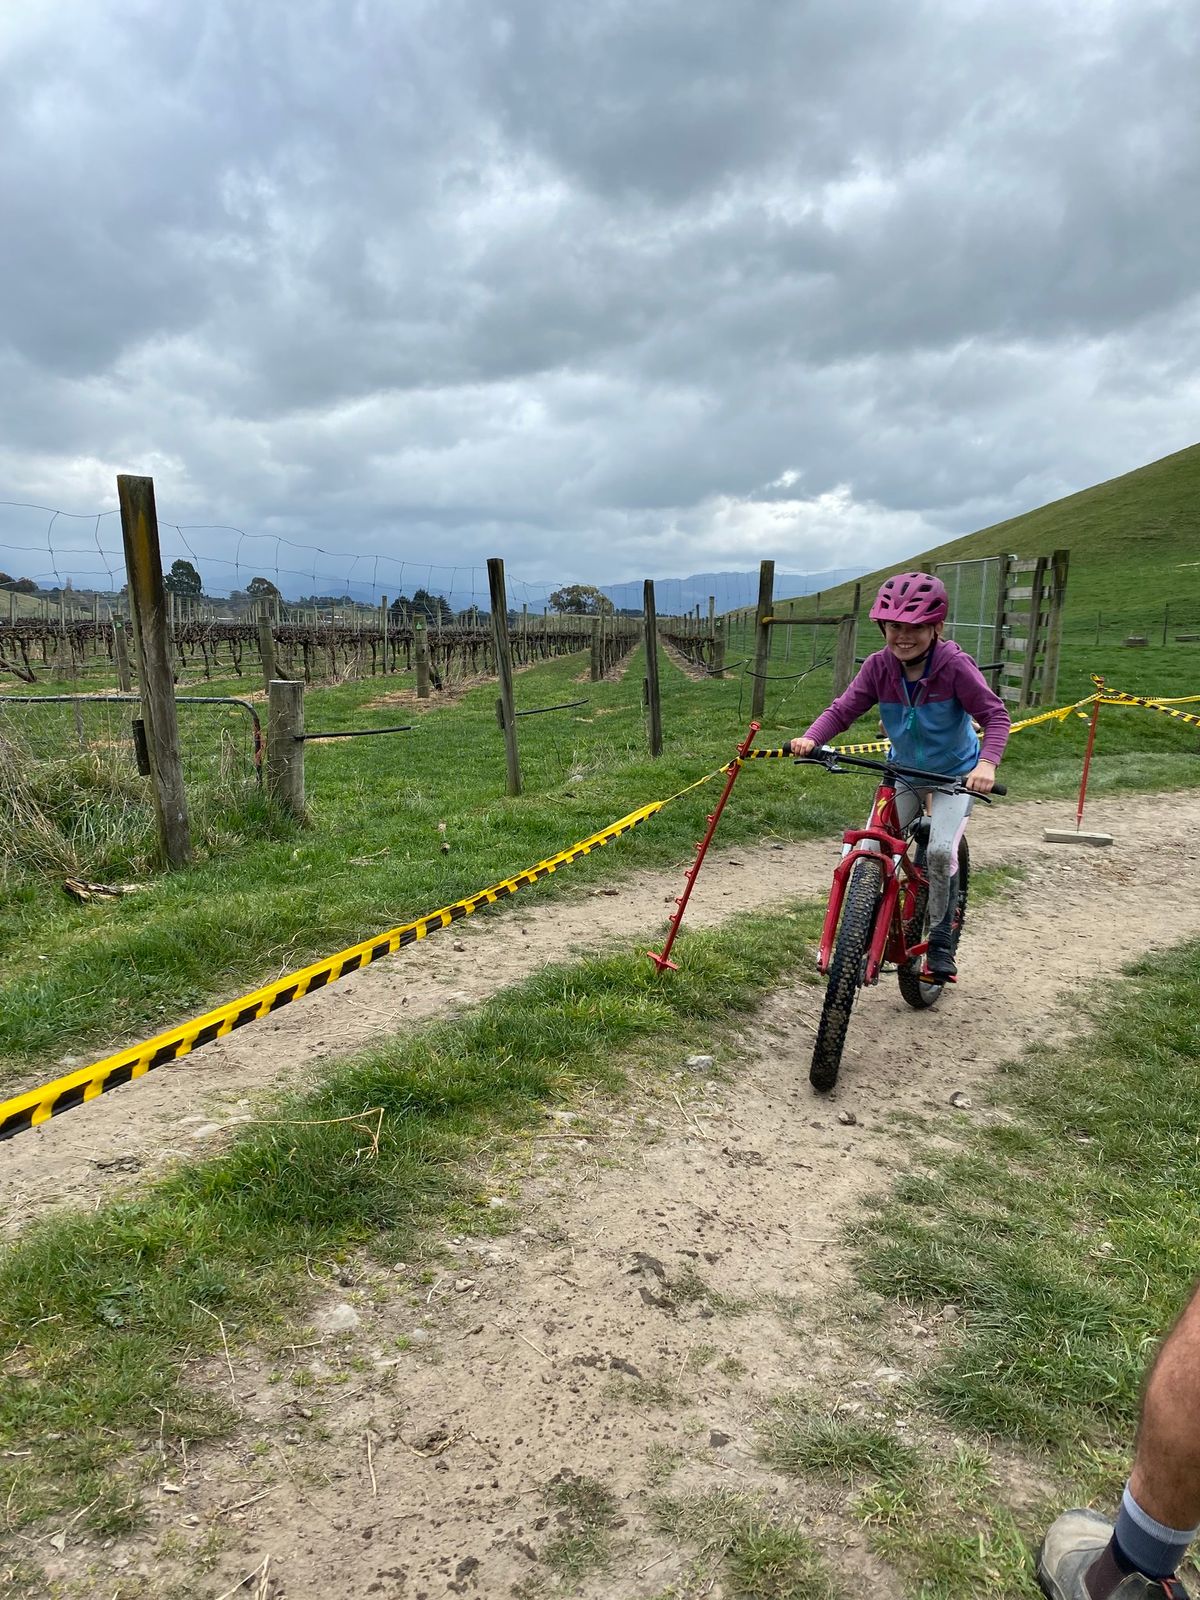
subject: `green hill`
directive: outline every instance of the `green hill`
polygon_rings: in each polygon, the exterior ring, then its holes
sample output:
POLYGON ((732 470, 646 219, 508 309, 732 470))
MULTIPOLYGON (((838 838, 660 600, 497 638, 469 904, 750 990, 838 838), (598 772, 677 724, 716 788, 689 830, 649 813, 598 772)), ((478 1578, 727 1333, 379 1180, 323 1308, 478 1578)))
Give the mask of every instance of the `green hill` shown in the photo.
MULTIPOLYGON (((976 559, 1007 553, 1030 558, 1064 547, 1070 555, 1058 700, 1087 691, 1094 671, 1134 693, 1165 694, 1200 691, 1200 641, 1185 637, 1200 634, 1200 445, 1195 445, 1131 472, 978 531, 898 560, 860 579, 863 601, 859 637, 859 656, 877 647, 877 635, 865 615, 870 597, 887 573, 908 569, 930 570, 940 562, 976 559), (1138 650, 1124 644, 1129 635, 1147 639, 1147 647, 1138 650)), ((850 609, 855 585, 844 584, 821 595, 818 609, 825 615, 850 609)), ((752 650, 752 612, 735 614, 730 635, 744 651, 752 650)), ((813 613, 812 601, 781 602, 779 613, 800 617, 813 613)), ((779 660, 783 640, 773 639, 773 659, 779 660)), ((973 649, 973 639, 965 634, 963 642, 973 649)), ((788 652, 799 654, 798 638, 788 652)))
MULTIPOLYGON (((936 562, 986 557, 1006 552, 1036 556, 1061 547, 1071 550, 1067 621, 1085 625, 1089 614, 1109 612, 1147 621, 1169 604, 1200 624, 1200 443, 1105 482, 942 545, 913 558, 913 566, 927 570, 936 562)), ((882 580, 895 565, 862 579, 864 593, 882 580)))

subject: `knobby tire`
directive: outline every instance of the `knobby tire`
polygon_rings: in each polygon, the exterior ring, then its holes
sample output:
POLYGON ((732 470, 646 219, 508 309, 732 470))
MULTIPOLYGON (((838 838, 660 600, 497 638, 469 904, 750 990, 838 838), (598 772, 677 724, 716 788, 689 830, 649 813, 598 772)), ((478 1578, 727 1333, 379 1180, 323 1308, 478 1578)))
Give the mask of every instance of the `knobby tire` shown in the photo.
POLYGON ((819 1092, 829 1092, 836 1083, 851 1012, 862 982, 865 958, 869 949, 884 882, 883 865, 864 859, 855 865, 850 875, 841 919, 828 971, 826 992, 810 1068, 810 1083, 819 1092))
MULTIPOLYGON (((919 975, 925 960, 919 957, 896 970, 902 998, 914 1009, 923 1010, 935 1005, 945 991, 946 985, 922 980, 919 975)), ((959 842, 955 883, 955 914, 952 926, 952 950, 956 956, 965 921, 969 889, 970 861, 967 841, 964 836, 959 842)), ((910 917, 905 920, 903 930, 906 947, 927 940, 928 887, 924 883, 916 892, 910 917)))

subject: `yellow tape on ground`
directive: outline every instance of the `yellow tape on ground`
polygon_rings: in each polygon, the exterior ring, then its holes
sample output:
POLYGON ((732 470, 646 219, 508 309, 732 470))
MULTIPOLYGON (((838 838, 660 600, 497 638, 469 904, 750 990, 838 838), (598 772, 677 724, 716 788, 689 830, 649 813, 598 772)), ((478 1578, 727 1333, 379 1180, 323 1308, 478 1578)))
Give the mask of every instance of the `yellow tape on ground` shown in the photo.
POLYGON ((532 867, 450 905, 361 942, 136 1045, 132 1045, 89 1066, 0 1103, 0 1141, 10 1137, 152 1071, 325 986, 488 905, 493 904, 622 836, 675 800, 719 775, 723 767, 663 800, 653 801, 532 867))

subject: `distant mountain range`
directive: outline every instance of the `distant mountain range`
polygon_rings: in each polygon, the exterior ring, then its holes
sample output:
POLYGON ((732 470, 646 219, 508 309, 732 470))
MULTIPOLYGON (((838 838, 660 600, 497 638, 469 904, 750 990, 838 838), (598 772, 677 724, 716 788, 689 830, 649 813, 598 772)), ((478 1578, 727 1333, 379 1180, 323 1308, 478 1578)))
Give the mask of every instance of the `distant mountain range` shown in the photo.
MULTIPOLYGON (((662 615, 678 615, 693 611, 697 603, 706 616, 709 596, 714 596, 716 614, 756 605, 760 573, 756 569, 694 574, 684 578, 660 578, 655 580, 656 609, 662 615)), ((862 574, 866 570, 862 565, 804 574, 775 573, 773 593, 776 599, 799 597, 831 589, 862 574)), ((485 574, 477 578, 477 588, 465 589, 460 581, 447 588, 440 587, 435 572, 427 581, 433 595, 441 593, 456 614, 475 606, 485 613, 490 605, 485 574)), ((520 579, 508 577, 507 595, 510 608, 519 612, 523 603, 527 603, 531 613, 540 613, 547 603, 551 585, 523 583, 520 579)), ((643 605, 643 579, 596 585, 618 609, 641 612, 643 605)), ((348 585, 351 598, 373 604, 379 593, 367 584, 348 585)), ((293 601, 305 591, 284 584, 285 599, 293 601)))
MULTIPOLYGON (((660 616, 683 615, 699 607, 705 616, 711 595, 717 615, 756 605, 760 575, 757 569, 700 573, 681 578, 655 579, 655 604, 660 616)), ((341 603, 344 599, 364 605, 378 605, 385 582, 331 582, 319 574, 308 584, 292 575, 285 579, 276 573, 285 603, 341 603)), ((775 573, 773 594, 777 601, 831 590, 861 575, 867 569, 857 566, 803 574, 775 573)), ((425 580, 432 595, 442 595, 452 611, 460 613, 476 607, 485 614, 490 606, 486 575, 469 568, 474 582, 470 589, 463 585, 460 568, 450 586, 443 589, 433 568, 425 580)), ((544 583, 527 583, 510 577, 507 585, 509 608, 519 612, 525 603, 532 614, 539 614, 547 605, 552 586, 544 583)), ((643 605, 643 579, 596 585, 618 609, 641 613, 643 605)), ((94 591, 86 585, 73 586, 75 607, 89 605, 94 591)), ((18 592, 16 610, 34 612, 43 600, 18 592)), ((220 581, 204 591, 215 599, 228 592, 220 581)), ((38 596, 51 595, 56 604, 60 589, 39 586, 38 596)), ((200 557, 201 577, 209 578, 205 559, 200 557)), ((420 584, 403 589, 407 599, 420 584)), ((6 595, 0 601, 7 608, 6 595)))
MULTIPOLYGON (((660 579, 655 581, 655 607, 664 614, 683 614, 700 605, 702 614, 707 614, 708 597, 714 597, 716 614, 755 605, 758 597, 759 573, 755 570, 694 574, 682 579, 660 579)), ((800 597, 831 589, 864 573, 868 569, 861 565, 805 574, 775 573, 773 593, 776 600, 800 597)), ((598 585, 618 609, 641 609, 643 604, 643 580, 598 585)))

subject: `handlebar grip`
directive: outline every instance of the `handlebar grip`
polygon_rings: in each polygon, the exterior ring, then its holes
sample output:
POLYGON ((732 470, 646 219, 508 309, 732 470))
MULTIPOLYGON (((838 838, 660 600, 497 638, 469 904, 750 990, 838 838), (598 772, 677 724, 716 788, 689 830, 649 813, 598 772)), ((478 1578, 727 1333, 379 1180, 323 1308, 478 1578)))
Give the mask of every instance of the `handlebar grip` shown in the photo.
POLYGON ((999 796, 1006 796, 1008 792, 1006 785, 996 782, 989 793, 999 796))

